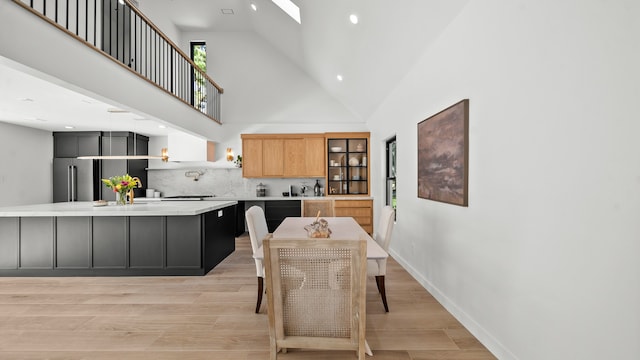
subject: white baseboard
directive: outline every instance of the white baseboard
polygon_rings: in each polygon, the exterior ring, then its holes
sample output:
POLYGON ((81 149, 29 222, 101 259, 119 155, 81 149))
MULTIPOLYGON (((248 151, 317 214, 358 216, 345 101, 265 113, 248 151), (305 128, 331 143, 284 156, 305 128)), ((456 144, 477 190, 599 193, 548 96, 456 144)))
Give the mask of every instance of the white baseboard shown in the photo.
POLYGON ((517 357, 505 347, 471 317, 461 309, 443 293, 404 260, 401 256, 390 250, 390 255, 411 275, 449 312, 495 356, 499 359, 506 360, 517 360, 517 357))

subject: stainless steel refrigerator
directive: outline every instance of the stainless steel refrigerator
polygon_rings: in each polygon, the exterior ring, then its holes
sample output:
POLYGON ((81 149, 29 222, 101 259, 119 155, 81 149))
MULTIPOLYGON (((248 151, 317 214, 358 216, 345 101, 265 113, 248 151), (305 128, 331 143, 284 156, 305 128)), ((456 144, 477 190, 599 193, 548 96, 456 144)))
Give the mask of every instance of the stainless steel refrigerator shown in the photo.
POLYGON ((100 177, 99 176, 99 160, 81 160, 73 158, 53 158, 53 202, 92 201, 97 200, 99 196, 100 177))

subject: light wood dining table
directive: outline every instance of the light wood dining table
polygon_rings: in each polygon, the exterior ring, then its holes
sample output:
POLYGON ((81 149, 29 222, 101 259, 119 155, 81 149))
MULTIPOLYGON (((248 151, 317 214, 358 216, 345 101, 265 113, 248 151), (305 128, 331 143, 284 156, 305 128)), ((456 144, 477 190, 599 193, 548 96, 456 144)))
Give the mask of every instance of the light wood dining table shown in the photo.
MULTIPOLYGON (((358 240, 362 238, 366 239, 367 247, 367 259, 370 260, 384 259, 388 257, 388 253, 367 233, 362 228, 353 217, 326 217, 331 233, 330 238, 335 239, 349 239, 358 240)), ((307 232, 304 227, 314 222, 317 219, 313 217, 287 217, 276 229, 272 235, 272 239, 299 239, 308 238, 307 232)), ((263 260, 264 257, 262 245, 253 254, 254 259, 263 260)), ((311 240, 322 240, 317 238, 309 238, 311 240)))

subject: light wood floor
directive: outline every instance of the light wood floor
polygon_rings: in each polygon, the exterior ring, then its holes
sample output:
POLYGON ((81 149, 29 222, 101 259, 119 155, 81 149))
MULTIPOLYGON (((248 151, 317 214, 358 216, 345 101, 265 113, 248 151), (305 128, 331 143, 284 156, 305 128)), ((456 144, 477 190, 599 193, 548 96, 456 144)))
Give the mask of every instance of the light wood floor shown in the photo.
MULTIPOLYGON (((268 336, 266 307, 264 301, 260 314, 254 314, 256 285, 255 267, 251 255, 248 236, 237 238, 237 251, 204 277, 102 277, 62 278, 0 278, 0 360, 17 359, 209 359, 242 360, 268 359, 268 336)), ((388 265, 387 287, 390 312, 385 314, 373 279, 368 280, 367 339, 374 353, 373 359, 386 360, 476 360, 495 359, 486 349, 398 264, 390 258, 388 265)), ((315 351, 291 351, 278 357, 284 359, 356 359, 355 352, 315 351)))

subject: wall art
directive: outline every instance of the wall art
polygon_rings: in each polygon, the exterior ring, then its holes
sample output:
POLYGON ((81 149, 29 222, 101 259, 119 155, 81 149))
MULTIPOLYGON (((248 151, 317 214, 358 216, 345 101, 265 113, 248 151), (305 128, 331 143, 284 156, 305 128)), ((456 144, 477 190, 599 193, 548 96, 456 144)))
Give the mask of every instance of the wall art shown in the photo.
POLYGON ((431 200, 463 206, 468 206, 468 152, 469 100, 465 99, 418 123, 418 197, 431 200))

